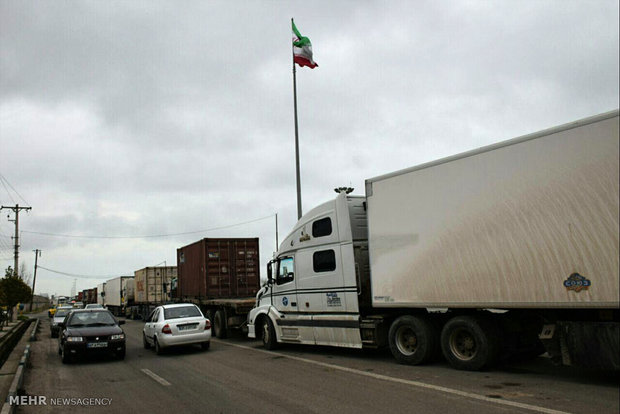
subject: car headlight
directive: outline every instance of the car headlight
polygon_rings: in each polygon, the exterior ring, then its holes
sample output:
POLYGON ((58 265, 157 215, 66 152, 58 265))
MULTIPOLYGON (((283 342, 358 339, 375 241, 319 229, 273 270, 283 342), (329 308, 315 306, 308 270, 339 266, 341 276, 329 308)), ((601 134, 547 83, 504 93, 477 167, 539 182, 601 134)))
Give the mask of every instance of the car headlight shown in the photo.
POLYGON ((111 335, 110 339, 112 340, 116 340, 125 339, 125 335, 123 334, 114 334, 116 335, 111 335))
POLYGON ((67 342, 81 342, 83 341, 83 337, 79 336, 75 336, 71 337, 68 337, 66 338, 67 342))

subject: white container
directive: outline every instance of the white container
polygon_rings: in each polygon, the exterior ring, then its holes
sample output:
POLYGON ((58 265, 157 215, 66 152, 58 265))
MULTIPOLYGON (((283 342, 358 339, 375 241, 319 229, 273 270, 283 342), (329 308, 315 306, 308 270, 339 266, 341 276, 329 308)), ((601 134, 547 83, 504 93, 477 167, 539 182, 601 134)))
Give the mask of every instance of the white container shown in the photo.
POLYGON ((427 164, 366 180, 372 298, 373 307, 389 307, 560 308, 606 308, 619 306, 619 202, 619 132, 618 111, 544 131, 427 164), (588 289, 569 289, 566 285, 576 273, 590 282, 588 289))

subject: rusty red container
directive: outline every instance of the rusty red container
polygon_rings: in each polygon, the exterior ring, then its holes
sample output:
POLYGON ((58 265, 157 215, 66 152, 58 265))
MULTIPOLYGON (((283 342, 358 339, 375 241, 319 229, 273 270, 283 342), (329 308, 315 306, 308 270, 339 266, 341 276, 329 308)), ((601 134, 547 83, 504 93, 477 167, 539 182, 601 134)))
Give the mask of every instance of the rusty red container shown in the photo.
POLYGON ((178 284, 175 296, 181 299, 187 298, 198 299, 227 298, 237 298, 254 296, 260 287, 259 246, 259 238, 206 238, 177 249, 178 284))

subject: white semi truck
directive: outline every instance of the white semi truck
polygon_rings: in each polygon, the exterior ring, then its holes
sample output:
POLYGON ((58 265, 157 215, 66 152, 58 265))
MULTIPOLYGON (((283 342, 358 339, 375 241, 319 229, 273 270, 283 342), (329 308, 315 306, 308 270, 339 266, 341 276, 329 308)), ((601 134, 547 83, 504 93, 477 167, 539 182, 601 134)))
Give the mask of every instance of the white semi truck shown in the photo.
POLYGON ((421 364, 442 353, 453 368, 479 371, 506 355, 548 353, 559 362, 605 369, 620 369, 619 272, 619 114, 618 110, 419 166, 366 180, 366 197, 342 194, 304 214, 280 246, 268 266, 268 284, 259 291, 255 308, 248 315, 249 338, 260 338, 269 350, 281 343, 313 344, 357 348, 389 346, 398 363, 421 364))

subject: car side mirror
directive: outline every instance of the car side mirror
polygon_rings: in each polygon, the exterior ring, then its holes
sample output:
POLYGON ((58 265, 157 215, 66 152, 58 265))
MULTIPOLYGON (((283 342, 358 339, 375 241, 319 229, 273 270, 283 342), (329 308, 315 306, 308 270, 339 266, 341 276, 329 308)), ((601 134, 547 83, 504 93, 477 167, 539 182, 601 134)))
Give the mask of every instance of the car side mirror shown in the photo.
POLYGON ((120 325, 122 325, 126 323, 126 321, 124 320, 119 320, 118 323, 120 325))

